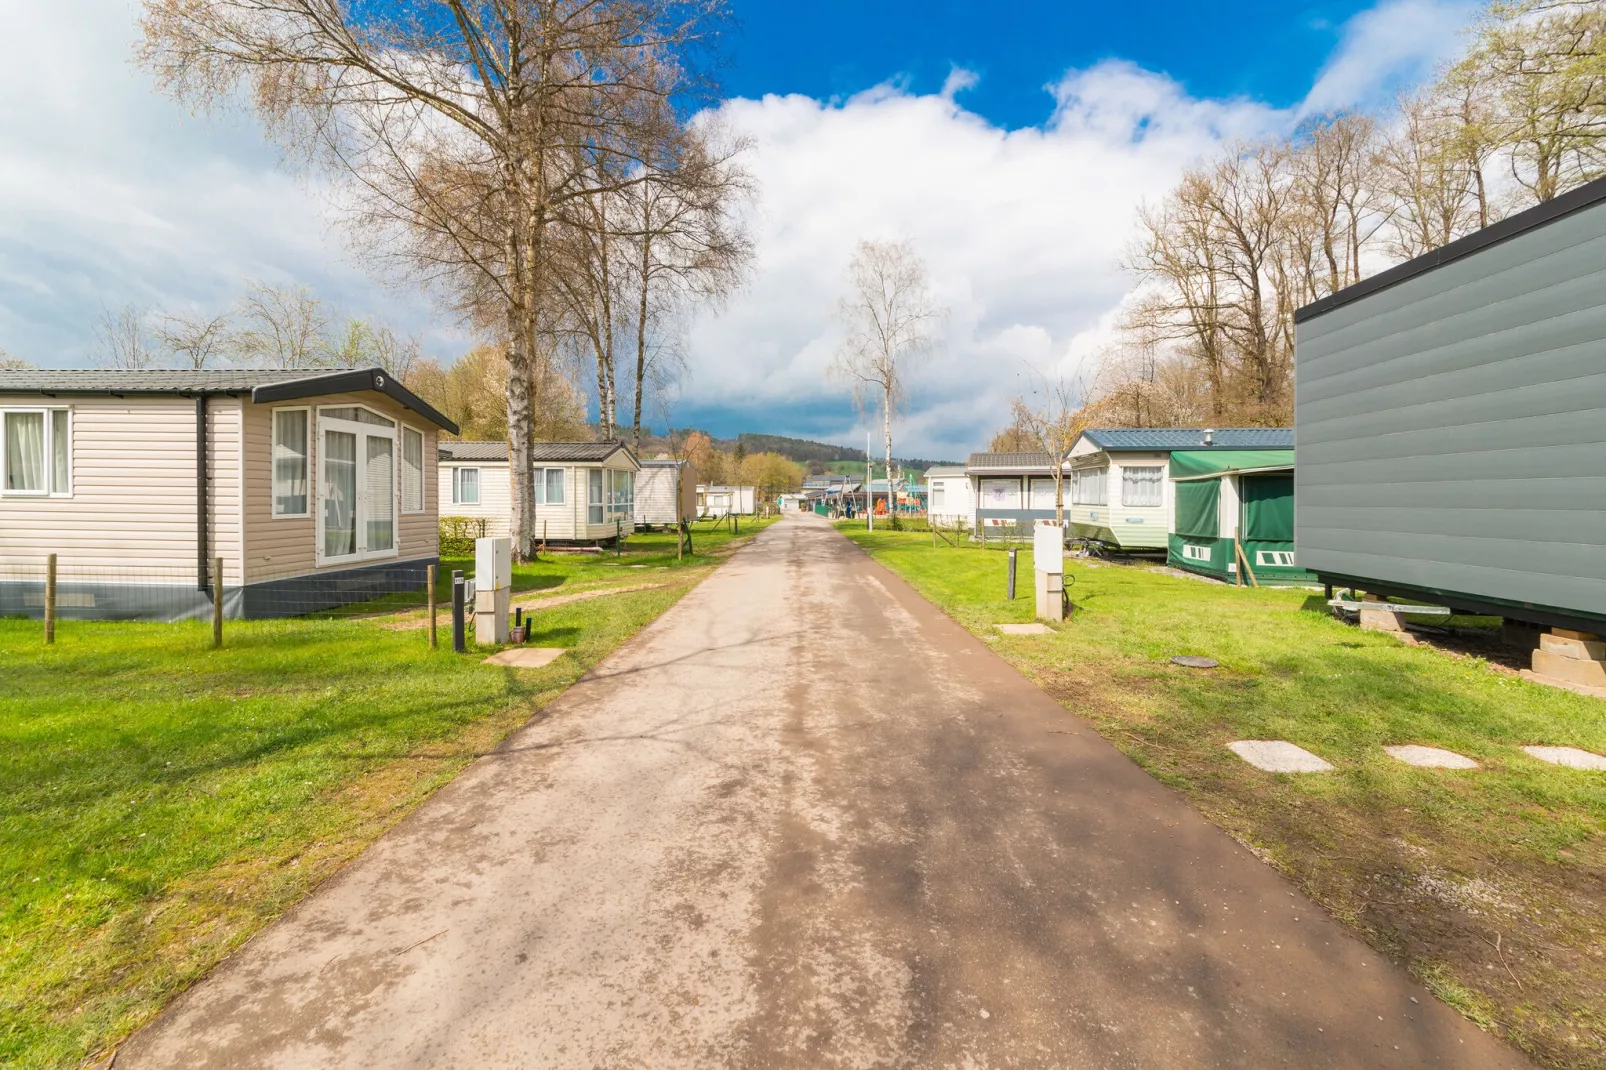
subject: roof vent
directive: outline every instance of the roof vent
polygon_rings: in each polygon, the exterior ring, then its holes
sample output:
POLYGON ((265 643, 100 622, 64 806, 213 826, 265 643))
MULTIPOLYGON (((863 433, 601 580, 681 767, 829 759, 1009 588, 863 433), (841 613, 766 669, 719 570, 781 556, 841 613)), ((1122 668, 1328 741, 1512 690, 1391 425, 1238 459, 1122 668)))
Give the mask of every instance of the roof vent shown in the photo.
POLYGON ((1214 443, 1214 429, 1205 429, 1203 435, 1203 444, 1206 446, 1212 446, 1214 443))

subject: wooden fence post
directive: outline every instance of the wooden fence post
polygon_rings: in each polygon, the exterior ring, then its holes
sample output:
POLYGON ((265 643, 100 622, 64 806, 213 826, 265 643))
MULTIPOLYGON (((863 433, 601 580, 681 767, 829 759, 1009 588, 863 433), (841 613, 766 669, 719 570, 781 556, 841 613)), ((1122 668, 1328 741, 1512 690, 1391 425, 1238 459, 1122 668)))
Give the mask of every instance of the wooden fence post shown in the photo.
POLYGON ((47 554, 44 609, 44 642, 48 645, 55 642, 57 599, 57 554, 47 554))
POLYGON ((213 596, 212 617, 213 649, 220 649, 223 644, 223 594, 224 588, 223 569, 224 563, 222 557, 214 557, 213 562, 213 596))
POLYGON ((428 641, 429 648, 433 650, 438 648, 437 615, 437 565, 432 564, 427 566, 428 641))

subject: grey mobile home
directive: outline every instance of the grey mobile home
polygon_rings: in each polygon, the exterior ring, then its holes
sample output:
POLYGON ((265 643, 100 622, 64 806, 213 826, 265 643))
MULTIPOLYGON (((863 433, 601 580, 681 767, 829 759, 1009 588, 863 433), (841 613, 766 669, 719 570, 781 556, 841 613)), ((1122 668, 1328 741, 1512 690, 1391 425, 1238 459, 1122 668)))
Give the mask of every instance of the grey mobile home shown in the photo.
POLYGON ((1296 541, 1299 563, 1325 580, 1395 597, 1413 597, 1537 624, 1599 632, 1606 623, 1606 179, 1585 186, 1305 307, 1296 314, 1296 541))

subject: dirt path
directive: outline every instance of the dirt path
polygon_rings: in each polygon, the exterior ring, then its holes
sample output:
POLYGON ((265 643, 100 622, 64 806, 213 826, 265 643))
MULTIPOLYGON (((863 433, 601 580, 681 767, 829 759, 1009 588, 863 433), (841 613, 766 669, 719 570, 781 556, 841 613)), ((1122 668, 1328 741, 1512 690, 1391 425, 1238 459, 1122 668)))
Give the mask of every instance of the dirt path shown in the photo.
POLYGON ((487 1067, 1513 1067, 1527 1064, 1414 985, 970 636, 821 522, 799 518, 774 526, 512 738, 124 1046, 116 1067, 218 1066, 487 1067))

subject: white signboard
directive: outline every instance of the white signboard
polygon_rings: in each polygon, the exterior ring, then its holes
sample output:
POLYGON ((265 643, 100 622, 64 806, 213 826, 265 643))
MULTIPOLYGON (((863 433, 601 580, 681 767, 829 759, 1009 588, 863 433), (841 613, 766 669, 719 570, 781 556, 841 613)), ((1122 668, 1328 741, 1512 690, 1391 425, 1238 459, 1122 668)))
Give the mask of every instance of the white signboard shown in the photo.
POLYGON ((1035 571, 1061 575, 1064 571, 1064 528, 1059 525, 1040 523, 1034 527, 1033 559, 1035 571))

